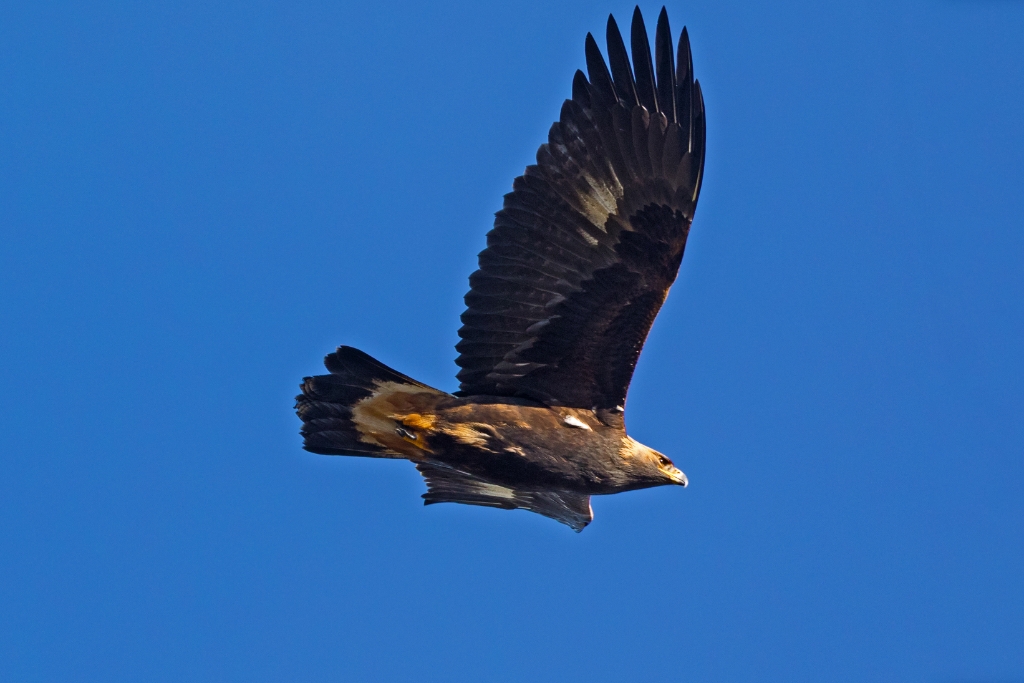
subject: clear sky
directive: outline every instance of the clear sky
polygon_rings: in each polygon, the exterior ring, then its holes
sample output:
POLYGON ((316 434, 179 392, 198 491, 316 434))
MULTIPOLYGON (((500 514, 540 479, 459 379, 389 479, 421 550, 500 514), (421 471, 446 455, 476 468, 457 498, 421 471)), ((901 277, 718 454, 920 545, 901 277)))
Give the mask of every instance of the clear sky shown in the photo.
MULTIPOLYGON (((539 515, 451 505, 422 508, 423 483, 409 463, 311 455, 302 451, 292 404, 299 383, 338 343, 350 344, 431 385, 454 391, 456 329, 469 274, 503 196, 544 139, 582 59, 586 31, 601 36, 609 11, 627 24, 632 4, 576 3, 80 2, 13 1, 0 4, 0 674, 5 681, 924 681, 974 683, 1024 680, 1024 3, 1004 1, 680 3, 668 7, 674 32, 688 25, 708 113, 707 173, 682 271, 641 358, 626 412, 631 434, 676 460, 692 484, 594 499, 595 522, 580 535, 539 515)), ((652 29, 660 5, 641 6, 652 29)))

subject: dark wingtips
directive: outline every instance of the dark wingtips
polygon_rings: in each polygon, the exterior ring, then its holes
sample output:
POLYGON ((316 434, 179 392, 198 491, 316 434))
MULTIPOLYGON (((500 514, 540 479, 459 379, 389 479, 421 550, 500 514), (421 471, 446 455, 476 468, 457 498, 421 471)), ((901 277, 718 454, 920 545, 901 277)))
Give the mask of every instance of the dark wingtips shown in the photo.
POLYGON ((680 35, 679 45, 677 49, 677 59, 682 60, 685 54, 686 64, 686 73, 691 84, 693 80, 693 66, 691 46, 687 27, 684 26, 680 35))
MULTIPOLYGON (((588 32, 585 39, 585 54, 587 61, 588 71, 592 71, 590 62, 595 56, 600 57, 600 51, 596 42, 591 32, 588 32)), ((594 74, 589 73, 591 80, 593 80, 594 74)))
POLYGON ((592 34, 588 32, 585 42, 585 53, 589 82, 605 105, 612 106, 617 100, 612 79, 599 48, 592 34))
POLYGON ((618 43, 620 45, 624 45, 620 31, 616 21, 610 13, 606 25, 606 44, 611 48, 614 43, 618 43))
POLYGON ((694 158, 696 165, 696 175, 697 179, 694 187, 693 202, 696 203, 700 193, 703 178, 706 148, 706 121, 703 96, 699 81, 694 81, 694 117, 693 144, 695 148, 699 146, 699 159, 695 153, 694 158))
POLYGON ((572 83, 572 100, 587 108, 591 107, 591 103, 589 91, 589 84, 585 76, 581 70, 577 70, 574 75, 572 83))
POLYGON ((631 43, 633 62, 633 69, 636 81, 636 90, 639 102, 652 113, 659 110, 656 91, 654 71, 647 30, 640 9, 636 7, 633 14, 631 28, 631 43))
POLYGON ((699 82, 695 81, 688 29, 683 27, 674 51, 667 9, 664 5, 659 12, 653 46, 653 52, 641 10, 637 4, 633 10, 630 36, 631 45, 628 53, 615 17, 609 13, 606 27, 607 47, 607 62, 592 33, 587 33, 585 43, 586 73, 577 70, 572 83, 572 101, 589 109, 605 107, 612 109, 622 103, 627 114, 635 104, 641 104, 649 113, 661 112, 669 121, 678 124, 680 153, 692 152, 694 168, 691 178, 695 178, 695 201, 702 181, 706 128, 703 97, 699 82))
POLYGON ((677 49, 677 78, 681 78, 688 77, 692 83, 692 56, 690 48, 690 43, 686 26, 684 26, 681 32, 677 49))
POLYGON ((633 74, 623 39, 613 16, 609 15, 606 33, 607 52, 613 80, 618 98, 631 106, 637 104, 637 99, 633 74))
POLYGON ((667 12, 663 5, 657 24, 655 38, 655 60, 657 80, 657 92, 659 108, 672 123, 676 121, 676 109, 674 93, 675 85, 675 61, 667 12))
POLYGON ((704 103, 701 86, 699 80, 695 80, 693 88, 694 96, 694 115, 695 119, 700 119, 703 123, 704 115, 704 103))

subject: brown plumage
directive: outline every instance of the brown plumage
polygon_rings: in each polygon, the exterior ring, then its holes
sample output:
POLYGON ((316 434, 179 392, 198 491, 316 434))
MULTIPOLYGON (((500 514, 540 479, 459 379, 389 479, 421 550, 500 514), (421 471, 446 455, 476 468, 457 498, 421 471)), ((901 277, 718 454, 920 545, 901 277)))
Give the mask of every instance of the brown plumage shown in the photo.
POLYGON ((355 349, 343 346, 325 358, 330 374, 306 378, 296 405, 307 450, 318 453, 407 459, 413 461, 427 482, 426 504, 446 502, 532 510, 580 530, 592 519, 589 496, 668 484, 686 485, 686 478, 666 457, 626 436, 623 415, 628 387, 646 336, 677 275, 700 190, 704 165, 705 117, 700 85, 694 79, 687 32, 684 27, 674 56, 666 9, 658 17, 653 60, 640 9, 635 9, 631 29, 632 66, 614 18, 608 17, 607 39, 610 72, 591 34, 584 45, 589 78, 577 70, 571 94, 533 164, 513 183, 470 280, 458 351, 460 389, 453 396, 414 381, 355 349))

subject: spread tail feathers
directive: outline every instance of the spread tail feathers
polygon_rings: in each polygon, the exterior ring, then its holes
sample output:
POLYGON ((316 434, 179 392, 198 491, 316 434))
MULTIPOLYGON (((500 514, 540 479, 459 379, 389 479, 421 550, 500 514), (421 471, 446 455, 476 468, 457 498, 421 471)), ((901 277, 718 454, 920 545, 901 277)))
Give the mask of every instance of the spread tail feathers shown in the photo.
POLYGON ((377 399, 384 399, 389 407, 397 395, 440 395, 444 394, 388 367, 363 352, 351 347, 342 346, 326 357, 324 363, 331 374, 306 377, 300 386, 302 393, 296 397, 296 411, 303 423, 301 430, 306 451, 327 455, 352 455, 391 458, 407 458, 410 451, 390 423, 386 408, 383 413, 372 403, 377 399))

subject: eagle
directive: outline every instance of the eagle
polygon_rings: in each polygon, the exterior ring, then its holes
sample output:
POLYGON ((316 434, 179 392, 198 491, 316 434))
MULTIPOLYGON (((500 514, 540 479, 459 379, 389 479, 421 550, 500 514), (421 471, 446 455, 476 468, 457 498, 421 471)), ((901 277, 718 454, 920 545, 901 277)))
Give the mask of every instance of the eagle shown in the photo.
POLYGON ((699 81, 695 81, 687 29, 683 27, 675 52, 666 10, 662 8, 656 27, 653 58, 643 17, 637 6, 632 17, 629 53, 613 16, 607 20, 607 64, 591 33, 585 38, 586 75, 577 69, 571 91, 536 158, 505 196, 470 283, 457 346, 459 391, 448 393, 420 383, 352 347, 342 346, 325 357, 326 374, 304 378, 296 405, 307 452, 411 460, 426 481, 425 505, 444 502, 533 511, 580 531, 593 520, 590 497, 664 485, 687 486, 687 477, 664 455, 626 434, 624 415, 628 387, 648 332, 678 273, 702 184, 705 153, 705 109, 699 81))

